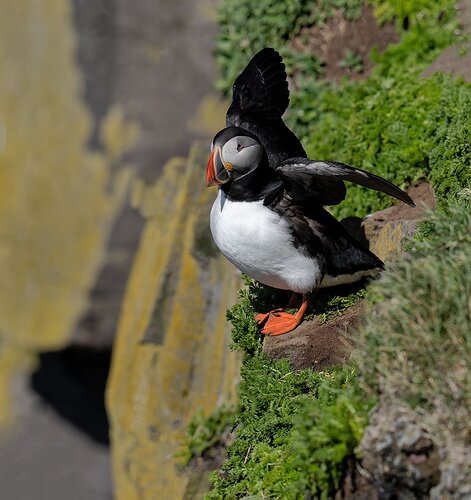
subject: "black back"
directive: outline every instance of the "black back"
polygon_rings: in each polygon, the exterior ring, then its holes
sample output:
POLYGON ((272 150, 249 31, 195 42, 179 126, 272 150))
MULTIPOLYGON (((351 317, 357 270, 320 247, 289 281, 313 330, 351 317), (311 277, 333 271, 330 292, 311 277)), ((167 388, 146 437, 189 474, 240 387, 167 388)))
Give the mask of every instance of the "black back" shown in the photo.
MULTIPOLYGON (((339 222, 320 205, 333 201, 329 198, 326 202, 322 196, 322 188, 328 193, 334 191, 336 204, 345 197, 345 187, 341 180, 316 178, 313 186, 304 195, 297 198, 289 191, 290 181, 274 171, 284 160, 306 158, 306 154, 300 142, 284 123, 282 117, 289 103, 289 93, 285 66, 280 55, 273 48, 266 48, 256 54, 236 80, 233 87, 233 99, 226 116, 226 127, 238 127, 247 131, 261 143, 266 153, 259 166, 256 170, 235 182, 231 181, 221 187, 233 200, 250 201, 262 200, 266 206, 288 221, 294 245, 307 255, 316 258, 325 274, 335 276, 383 267, 382 261, 353 238, 339 222)), ((225 129, 216 138, 225 139, 224 134, 234 134, 232 130, 225 129)))
POLYGON ((336 219, 320 205, 302 205, 292 202, 294 201, 281 190, 280 196, 268 204, 268 208, 274 211, 287 220, 292 234, 292 240, 295 246, 309 256, 316 258, 320 265, 323 272, 331 276, 336 276, 374 269, 381 269, 385 266, 380 259, 351 236, 340 222, 336 219))

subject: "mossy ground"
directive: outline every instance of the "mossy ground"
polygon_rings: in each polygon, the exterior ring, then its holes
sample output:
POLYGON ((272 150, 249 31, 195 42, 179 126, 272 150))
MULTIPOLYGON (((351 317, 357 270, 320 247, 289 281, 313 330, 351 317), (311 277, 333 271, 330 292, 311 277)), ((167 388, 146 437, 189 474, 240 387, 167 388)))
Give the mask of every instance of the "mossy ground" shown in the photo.
MULTIPOLYGON (((421 72, 446 47, 457 40, 453 1, 374 0, 379 20, 396 19, 402 40, 375 57, 376 65, 370 77, 362 82, 343 81, 338 87, 312 77, 322 74, 322 60, 306 60, 304 53, 286 58, 289 73, 297 76, 287 121, 301 139, 311 157, 340 160, 382 175, 403 187, 422 177, 431 181, 439 201, 439 213, 423 225, 418 239, 410 244, 409 257, 403 257, 387 269, 381 282, 365 291, 362 287, 343 298, 327 295, 325 302, 314 311, 325 318, 364 297, 381 312, 371 316, 361 334, 357 357, 361 369, 360 373, 355 364, 318 373, 308 369, 295 373, 287 361, 271 361, 261 352, 261 339, 253 318, 254 312, 287 301, 288 297, 251 282, 227 316, 233 325, 233 348, 245 351, 240 388, 240 404, 233 421, 237 436, 221 472, 213 474, 214 487, 208 498, 234 498, 255 495, 265 498, 303 498, 306 494, 319 498, 330 498, 342 479, 346 458, 354 454, 368 420, 368 413, 381 393, 392 390, 407 404, 436 417, 438 429, 469 439, 469 412, 470 306, 470 253, 469 189, 471 185, 471 86, 444 75, 421 78, 421 72)), ((255 51, 270 44, 276 48, 298 34, 301 26, 325 21, 336 9, 343 9, 346 17, 357 15, 362 2, 325 0, 311 10, 311 2, 298 1, 275 2, 239 2, 235 18, 232 0, 225 0, 220 7, 220 33, 217 45, 217 58, 222 70, 219 86, 227 92, 236 74, 255 51), (283 15, 277 13, 282 3, 283 15)), ((356 186, 350 186, 348 199, 333 211, 338 216, 366 214, 389 205, 391 200, 356 186)))

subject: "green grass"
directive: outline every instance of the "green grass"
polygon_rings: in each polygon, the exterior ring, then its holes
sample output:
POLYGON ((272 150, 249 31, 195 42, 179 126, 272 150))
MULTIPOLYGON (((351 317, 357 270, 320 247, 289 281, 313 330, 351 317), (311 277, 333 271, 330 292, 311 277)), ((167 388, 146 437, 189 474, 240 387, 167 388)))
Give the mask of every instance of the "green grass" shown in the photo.
MULTIPOLYGON (((336 89, 324 90, 319 98, 310 99, 303 95, 304 108, 309 114, 309 106, 315 107, 315 113, 320 115, 318 119, 312 119, 308 124, 304 114, 301 122, 292 120, 292 126, 304 140, 309 157, 317 159, 333 159, 362 168, 382 176, 404 188, 421 178, 430 179, 440 201, 444 200, 450 193, 469 186, 469 168, 471 164, 471 151, 469 142, 471 101, 470 85, 455 81, 452 77, 438 74, 426 79, 406 72, 393 78, 383 78, 375 76, 362 83, 346 83, 341 90, 336 89)), ((389 206, 392 202, 391 198, 355 185, 349 185, 347 199, 339 206, 331 209, 338 218, 352 215, 361 216, 389 206)))
POLYGON ((375 14, 379 22, 384 22, 394 20, 402 27, 406 25, 421 25, 434 20, 439 17, 441 13, 453 8, 454 0, 368 0, 375 8, 375 14))
POLYGON ((328 498, 338 486, 342 473, 345 458, 352 455, 361 438, 373 400, 368 400, 355 391, 356 385, 352 383, 356 375, 354 368, 340 368, 318 373, 310 369, 294 372, 286 359, 274 362, 261 355, 246 358, 242 370, 242 380, 240 388, 240 409, 237 415, 237 439, 228 450, 228 457, 221 472, 213 473, 214 488, 207 498, 239 498, 254 495, 264 498, 304 498, 306 494, 317 495, 321 498, 328 498))
POLYGON ((193 418, 187 429, 186 437, 177 455, 178 461, 183 465, 187 465, 195 458, 204 456, 211 457, 213 450, 219 446, 225 446, 227 440, 225 436, 229 433, 232 427, 235 413, 237 409, 233 407, 221 406, 214 411, 210 415, 206 416, 201 413, 196 414, 193 418))

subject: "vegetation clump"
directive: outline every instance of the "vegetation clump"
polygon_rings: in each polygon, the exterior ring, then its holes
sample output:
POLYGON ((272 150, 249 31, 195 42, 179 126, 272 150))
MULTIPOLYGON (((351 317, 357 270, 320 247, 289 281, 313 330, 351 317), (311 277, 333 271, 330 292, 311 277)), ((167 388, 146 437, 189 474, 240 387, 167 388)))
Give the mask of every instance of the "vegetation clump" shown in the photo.
POLYGON ((317 2, 302 0, 262 0, 255 2, 248 0, 224 0, 219 7, 218 16, 219 31, 216 41, 215 55, 220 71, 220 77, 215 86, 226 93, 229 92, 235 79, 253 55, 264 47, 270 46, 280 51, 284 58, 289 72, 296 70, 296 72, 312 78, 322 73, 322 62, 309 52, 294 51, 287 42, 299 34, 302 27, 317 24, 322 24, 341 9, 347 19, 355 19, 360 13, 362 0, 321 0, 317 2))
POLYGON ((432 423, 436 434, 442 440, 452 433, 457 440, 471 442, 471 272, 471 193, 466 191, 442 213, 432 214, 424 226, 420 239, 414 240, 410 247, 410 258, 397 260, 385 274, 381 282, 372 285, 369 293, 371 303, 378 306, 376 315, 369 316, 366 325, 359 333, 358 359, 365 384, 371 394, 393 394, 423 415, 432 423))
POLYGON ((188 465, 194 458, 201 457, 205 457, 213 451, 219 445, 224 447, 227 443, 228 439, 227 435, 231 429, 236 409, 231 406, 221 406, 208 416, 205 416, 201 413, 194 416, 187 429, 186 437, 178 454, 179 462, 183 465, 188 465))
POLYGON ((295 373, 287 360, 273 361, 262 355, 245 358, 241 373, 240 406, 236 418, 237 441, 228 449, 228 457, 220 472, 213 473, 214 488, 207 498, 239 498, 251 495, 274 498, 302 498, 307 493, 327 499, 339 486, 346 457, 352 456, 355 448, 359 444, 367 419, 368 410, 372 407, 374 399, 368 400, 359 393, 355 384, 356 370, 351 367, 334 369, 319 373, 309 369, 295 373))

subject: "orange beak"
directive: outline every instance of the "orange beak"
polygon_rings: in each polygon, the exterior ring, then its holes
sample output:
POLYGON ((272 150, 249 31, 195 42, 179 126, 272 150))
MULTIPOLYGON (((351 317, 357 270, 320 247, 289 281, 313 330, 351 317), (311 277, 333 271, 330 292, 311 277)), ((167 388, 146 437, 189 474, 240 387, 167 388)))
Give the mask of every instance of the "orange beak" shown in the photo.
POLYGON ((208 161, 207 166, 206 179, 208 187, 214 185, 220 185, 224 184, 230 180, 230 175, 223 161, 222 160, 220 147, 216 145, 213 150, 208 161))

